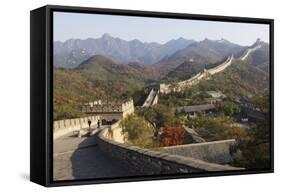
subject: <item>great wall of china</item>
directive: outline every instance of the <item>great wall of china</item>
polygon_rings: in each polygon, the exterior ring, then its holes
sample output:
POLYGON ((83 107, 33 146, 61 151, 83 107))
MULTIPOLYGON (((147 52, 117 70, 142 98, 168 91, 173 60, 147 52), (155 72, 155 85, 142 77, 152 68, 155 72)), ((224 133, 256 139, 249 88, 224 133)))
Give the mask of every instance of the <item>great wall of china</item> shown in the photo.
POLYGON ((54 121, 53 126, 53 139, 56 139, 65 135, 72 132, 87 128, 89 127, 88 123, 88 120, 91 120, 92 124, 97 124, 98 120, 99 120, 102 118, 98 115, 93 115, 95 116, 90 116, 83 118, 77 118, 69 119, 54 121))
POLYGON ((129 100, 122 103, 118 102, 109 103, 101 104, 93 104, 91 103, 86 105, 82 105, 82 111, 86 114, 91 115, 86 117, 82 118, 67 119, 63 120, 54 121, 53 126, 53 130, 54 134, 53 135, 54 139, 56 139, 62 136, 72 132, 77 131, 88 128, 89 127, 88 122, 88 120, 90 120, 92 125, 96 125, 99 119, 102 123, 103 120, 109 121, 116 120, 116 121, 125 117, 130 114, 134 113, 134 105, 133 100, 129 100))
MULTIPOLYGON (((145 149, 126 144, 122 129, 119 125, 120 121, 128 115, 134 113, 134 105, 132 100, 123 103, 99 105, 90 104, 83 107, 83 111, 90 116, 83 118, 71 119, 56 121, 53 124, 53 138, 55 142, 74 131, 80 130, 88 127, 87 121, 90 119, 94 125, 99 120, 105 119, 108 120, 117 119, 118 121, 108 127, 104 127, 100 130, 94 132, 97 138, 97 143, 93 144, 104 154, 110 158, 108 166, 117 160, 126 165, 126 170, 129 166, 130 170, 134 170, 139 174, 144 174, 148 175, 157 174, 182 173, 186 173, 208 171, 227 171, 242 170, 243 168, 234 167, 227 165, 231 160, 231 153, 233 146, 235 146, 235 140, 226 140, 211 142, 205 142, 171 147, 167 147, 160 149, 145 149), (212 154, 208 153, 212 150, 212 154)), ((195 75, 191 78, 177 83, 178 86, 174 87, 169 84, 160 84, 158 89, 153 88, 149 93, 142 107, 150 107, 158 102, 159 93, 168 93, 172 91, 180 91, 187 86, 193 85, 204 79, 209 78, 210 76, 223 71, 230 66, 235 58, 231 55, 221 64, 213 68, 206 70, 195 75)), ((260 48, 260 44, 254 47, 248 48, 242 56, 238 58, 243 61, 248 57, 250 53, 260 48)), ((59 178, 70 179, 74 176, 67 173, 59 178)), ((58 174, 64 174, 69 171, 59 165, 59 169, 63 172, 58 174)), ((68 154, 67 161, 70 161, 70 156, 68 154)), ((89 153, 95 153, 89 148, 89 153)), ((86 167, 86 172, 89 172, 89 167, 86 167)), ((104 160, 95 163, 99 163, 103 164, 104 160)), ((93 156, 93 154, 87 154, 87 156, 93 156)), ((95 166, 92 170, 96 170, 95 166)), ((66 154, 63 151, 62 155, 66 154)), ((117 169, 116 171, 123 172, 117 169)), ((71 151, 66 153, 72 153, 71 151)))
MULTIPOLYGON (((227 165, 232 159, 231 149, 235 146, 235 140, 225 140, 213 142, 206 142, 170 147, 151 149, 146 149, 130 145, 126 143, 126 139, 122 133, 122 129, 119 124, 121 120, 126 117, 129 113, 128 113, 118 121, 108 127, 105 127, 99 130, 94 130, 92 134, 96 137, 97 146, 99 150, 108 157, 109 157, 114 161, 122 162, 127 167, 140 174, 150 175, 155 174, 189 173, 207 171, 227 171, 242 170, 243 168, 234 167, 227 165), (207 151, 212 151, 212 153, 207 153, 207 151)), ((71 137, 63 138, 67 134, 71 134, 71 132, 83 129, 88 127, 87 121, 89 119, 95 123, 102 118, 102 114, 95 116, 90 116, 86 118, 72 119, 57 121, 54 122, 54 143, 58 140, 62 141, 67 140, 71 141, 71 137)), ((60 156, 55 154, 54 158, 58 158, 60 156)), ((64 178, 70 177, 69 173, 64 178)), ((63 152, 63 154, 70 152, 63 152)))
POLYGON ((211 76, 223 71, 229 66, 231 65, 233 60, 234 60, 234 56, 232 55, 228 57, 227 58, 224 62, 217 66, 213 68, 209 69, 204 69, 204 71, 198 73, 189 79, 187 80, 181 81, 175 84, 176 85, 170 84, 166 84, 164 83, 160 84, 160 93, 162 93, 166 94, 172 92, 178 92, 182 90, 187 87, 194 85, 200 82, 200 80, 209 78, 211 76))
POLYGON ((86 113, 87 114, 103 114, 103 117, 107 118, 106 117, 106 112, 107 114, 110 110, 111 115, 115 113, 120 115, 121 116, 116 119, 118 119, 121 117, 125 116, 129 113, 135 112, 134 111, 134 103, 132 99, 130 99, 130 100, 122 102, 117 102, 119 101, 114 102, 110 102, 100 103, 94 104, 96 103, 91 102, 83 104, 82 105, 82 112, 86 113))
POLYGON ((246 51, 239 59, 243 61, 246 60, 246 59, 250 54, 251 53, 262 47, 261 45, 258 45, 251 48, 248 48, 246 51))
POLYGON ((147 97, 142 106, 143 107, 148 107, 154 105, 158 103, 159 90, 157 89, 151 89, 147 97))
POLYGON ((208 79, 210 76, 214 75, 223 71, 232 64, 232 63, 235 59, 243 61, 245 61, 251 53, 261 48, 262 47, 261 43, 260 45, 258 40, 253 46, 246 49, 243 55, 238 58, 234 58, 234 56, 232 55, 227 57, 227 59, 223 62, 217 66, 213 68, 209 69, 204 69, 204 71, 198 73, 192 77, 190 79, 178 82, 175 84, 167 84, 163 83, 159 85, 160 94, 161 93, 162 93, 166 94, 172 92, 177 92, 182 90, 187 87, 194 85, 200 82, 200 80, 204 79, 208 79))

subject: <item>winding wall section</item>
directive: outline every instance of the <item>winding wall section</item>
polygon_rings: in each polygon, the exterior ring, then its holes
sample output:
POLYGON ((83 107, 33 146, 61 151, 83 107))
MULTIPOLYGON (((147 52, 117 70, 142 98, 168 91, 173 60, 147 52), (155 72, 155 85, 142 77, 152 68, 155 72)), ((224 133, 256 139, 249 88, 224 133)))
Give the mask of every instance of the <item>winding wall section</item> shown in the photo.
MULTIPOLYGON (((158 151, 154 151, 133 146, 124 143, 120 143, 110 139, 113 131, 109 129, 115 129, 113 128, 106 128, 99 133, 98 138, 98 145, 103 152, 112 158, 114 158, 126 163, 130 168, 138 172, 146 175, 159 174, 189 173, 197 172, 216 171, 225 171, 240 170, 243 168, 238 168, 225 165, 221 165, 213 163, 206 162, 198 159, 176 155, 172 155, 164 152, 158 151)), ((113 126, 116 128, 119 126, 115 125, 113 126)))
POLYGON ((173 91, 177 92, 189 86, 195 85, 195 84, 199 83, 201 79, 207 78, 210 76, 223 71, 232 64, 232 63, 234 59, 233 55, 232 55, 228 57, 227 58, 224 62, 217 66, 208 70, 206 69, 202 72, 200 72, 195 75, 189 79, 184 81, 181 81, 175 84, 174 86, 170 84, 160 84, 160 92, 165 94, 170 92, 173 91))

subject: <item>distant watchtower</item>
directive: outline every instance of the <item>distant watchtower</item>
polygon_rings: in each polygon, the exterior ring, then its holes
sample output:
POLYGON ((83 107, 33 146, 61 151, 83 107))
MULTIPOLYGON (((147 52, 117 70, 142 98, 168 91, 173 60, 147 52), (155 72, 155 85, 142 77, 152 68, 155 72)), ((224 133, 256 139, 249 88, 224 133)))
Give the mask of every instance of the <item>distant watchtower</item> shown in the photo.
POLYGON ((124 102, 114 101, 116 102, 109 102, 103 103, 100 99, 97 103, 97 101, 85 103, 81 104, 81 109, 83 113, 94 115, 100 115, 102 120, 110 121, 115 120, 119 120, 134 112, 134 103, 132 99, 124 102))

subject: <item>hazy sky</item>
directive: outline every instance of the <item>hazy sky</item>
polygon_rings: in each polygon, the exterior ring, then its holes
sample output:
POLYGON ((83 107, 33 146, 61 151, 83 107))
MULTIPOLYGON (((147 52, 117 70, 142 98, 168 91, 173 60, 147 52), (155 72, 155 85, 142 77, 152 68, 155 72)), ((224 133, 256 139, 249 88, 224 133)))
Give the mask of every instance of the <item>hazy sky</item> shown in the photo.
POLYGON ((269 43, 269 25, 263 24, 236 23, 226 22, 203 21, 193 20, 189 20, 154 18, 143 17, 123 16, 100 15, 96 14, 72 13, 54 12, 54 40, 64 41, 71 38, 77 38, 81 39, 92 38, 100 38, 104 33, 108 33, 114 37, 118 37, 125 40, 130 40, 137 39, 144 42, 153 42, 164 43, 172 39, 176 39, 180 37, 199 41, 206 38, 216 40, 223 38, 235 43, 243 45, 250 45, 258 38, 269 43))

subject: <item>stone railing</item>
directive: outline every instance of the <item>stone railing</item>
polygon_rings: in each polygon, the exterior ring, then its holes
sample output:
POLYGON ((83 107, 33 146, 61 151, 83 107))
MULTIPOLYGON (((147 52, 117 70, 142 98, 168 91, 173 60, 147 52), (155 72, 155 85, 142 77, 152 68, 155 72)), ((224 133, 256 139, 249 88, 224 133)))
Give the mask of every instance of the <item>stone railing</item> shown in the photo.
POLYGON ((129 145, 124 143, 120 143, 111 139, 114 132, 112 129, 119 128, 116 124, 112 126, 114 127, 104 129, 99 133, 98 138, 99 148, 106 154, 111 157, 121 161, 125 163, 133 170, 141 174, 149 175, 158 174, 165 174, 184 173, 216 171, 227 171, 240 170, 243 168, 238 168, 225 165, 221 165, 213 163, 206 162, 198 159, 176 155, 172 155, 164 152, 151 150, 129 145))
POLYGON ((88 122, 88 120, 91 120, 91 124, 92 126, 97 124, 97 121, 100 120, 100 116, 91 116, 83 118, 68 119, 56 121, 53 122, 53 139, 56 139, 60 137, 73 131, 79 130, 84 128, 88 128, 89 127, 88 122))

